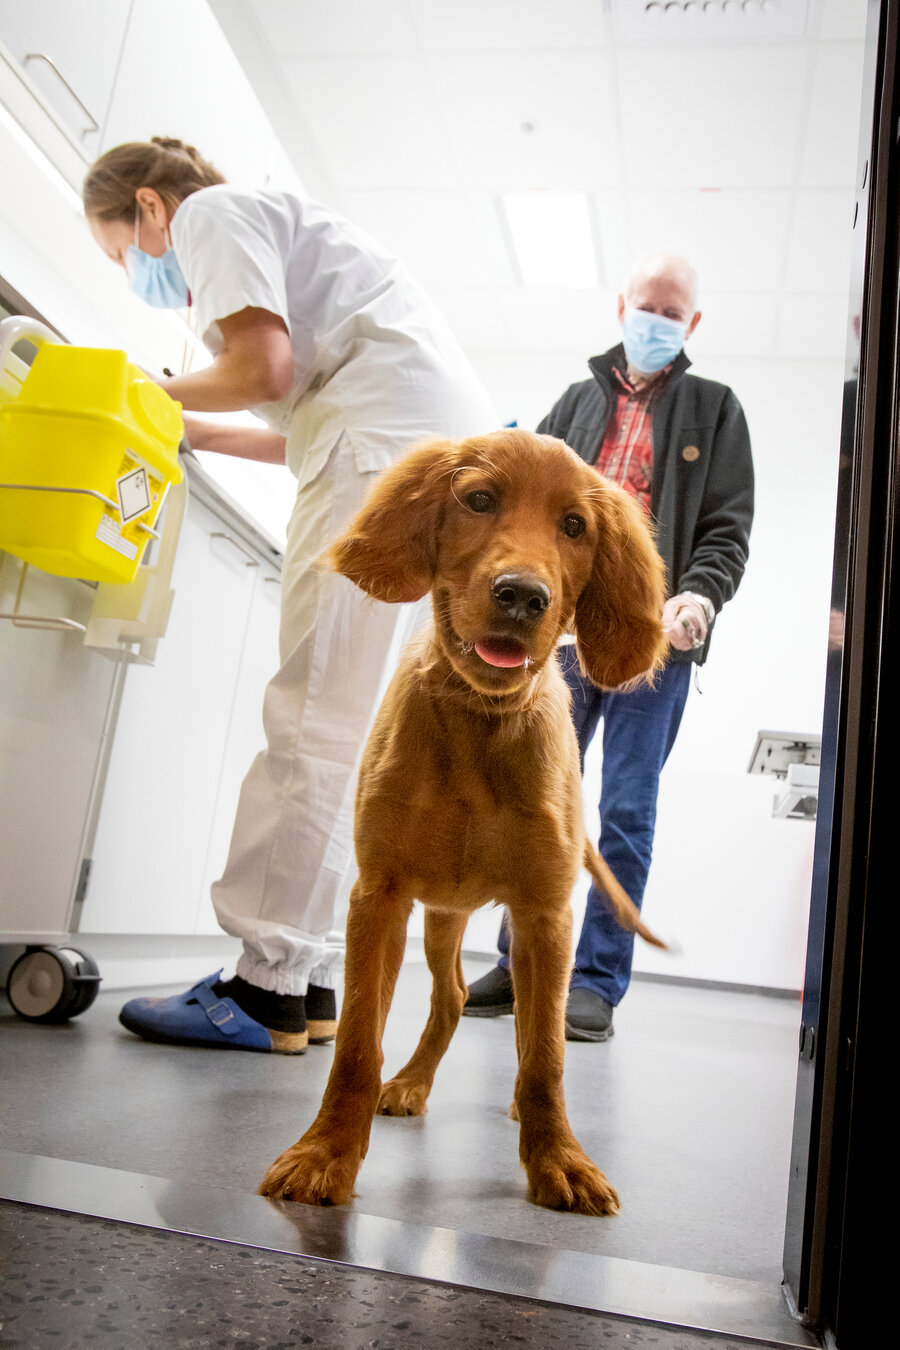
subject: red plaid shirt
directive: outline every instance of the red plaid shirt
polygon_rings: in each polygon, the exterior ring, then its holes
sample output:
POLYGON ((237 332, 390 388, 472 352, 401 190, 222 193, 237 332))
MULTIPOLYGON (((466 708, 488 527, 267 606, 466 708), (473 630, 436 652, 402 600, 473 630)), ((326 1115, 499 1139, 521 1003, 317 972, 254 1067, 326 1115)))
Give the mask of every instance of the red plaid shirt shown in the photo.
POLYGON ((655 396, 665 386, 668 369, 645 389, 635 390, 623 373, 613 366, 613 372, 618 384, 617 397, 606 429, 597 451, 595 466, 601 474, 622 487, 636 498, 649 515, 653 466, 652 421, 651 411, 655 396))

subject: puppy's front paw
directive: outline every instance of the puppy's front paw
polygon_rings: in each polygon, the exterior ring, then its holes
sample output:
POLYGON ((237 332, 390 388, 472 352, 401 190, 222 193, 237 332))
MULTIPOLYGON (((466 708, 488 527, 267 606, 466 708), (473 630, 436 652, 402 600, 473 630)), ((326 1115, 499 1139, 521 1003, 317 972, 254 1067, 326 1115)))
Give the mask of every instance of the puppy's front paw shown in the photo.
POLYGON ((395 1077, 383 1085, 377 1109, 379 1114, 391 1116, 415 1116, 424 1115, 427 1111, 427 1098, 429 1094, 429 1086, 406 1081, 399 1077, 395 1077))
POLYGON ((618 1195, 605 1176, 580 1149, 568 1148, 557 1153, 548 1153, 526 1166, 531 1200, 545 1207, 593 1216, 614 1215, 620 1208, 618 1195))
POLYGON ((354 1184, 362 1159, 360 1151, 336 1152, 326 1144, 305 1137, 281 1154, 269 1169, 259 1190, 260 1194, 273 1199, 281 1199, 322 1206, 347 1204, 352 1198, 354 1184))

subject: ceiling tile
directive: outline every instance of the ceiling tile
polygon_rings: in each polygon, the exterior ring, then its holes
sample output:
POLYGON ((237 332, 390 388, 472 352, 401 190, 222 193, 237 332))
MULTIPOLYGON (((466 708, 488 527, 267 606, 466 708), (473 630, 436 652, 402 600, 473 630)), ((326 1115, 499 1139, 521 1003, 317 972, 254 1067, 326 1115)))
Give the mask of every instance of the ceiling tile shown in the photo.
POLYGON ((493 54, 431 55, 425 58, 432 77, 432 90, 463 183, 497 192, 508 189, 609 188, 620 183, 616 109, 609 54, 595 49, 579 52, 534 54, 510 52, 499 62, 493 54))
POLYGON ((796 198, 783 284, 786 291, 832 293, 846 296, 849 284, 854 198, 852 191, 846 189, 799 192, 796 198))
POLYGON ((510 348, 537 350, 551 348, 584 351, 585 358, 618 342, 617 294, 611 290, 563 290, 520 287, 498 293, 498 303, 506 321, 510 348))
POLYGON ((764 293, 743 293, 719 294, 702 305, 702 319, 687 344, 688 355, 693 359, 708 355, 742 357, 758 357, 771 355, 775 338, 778 307, 778 297, 774 283, 770 292, 764 293))
POLYGON ((701 298, 712 293, 775 288, 781 273, 788 232, 791 193, 786 190, 760 191, 723 190, 714 192, 697 190, 682 191, 631 191, 628 195, 633 258, 658 250, 682 253, 689 258, 699 275, 701 298))
POLYGON ((822 0, 822 13, 819 34, 821 40, 840 40, 861 41, 865 38, 868 6, 867 0, 822 0))
POLYGON ((510 52, 531 49, 544 53, 556 49, 567 49, 577 53, 585 48, 605 45, 608 40, 608 22, 596 0, 555 0, 551 8, 542 0, 456 0, 451 6, 444 0, 409 0, 409 10, 422 47, 430 51, 488 51, 502 53, 504 61, 510 52))
POLYGON ((782 298, 775 350, 777 355, 782 358, 825 359, 844 360, 849 332, 849 303, 846 295, 786 295, 782 298))
POLYGON ((472 223, 480 241, 491 285, 500 286, 514 283, 517 275, 514 262, 511 257, 505 223, 501 218, 501 207, 499 195, 485 192, 468 192, 463 194, 469 210, 472 223))
POLYGON ((515 278, 496 214, 494 201, 490 197, 443 190, 430 191, 398 189, 390 191, 375 190, 352 192, 348 195, 348 210, 353 219, 374 237, 399 256, 427 289, 433 286, 458 287, 513 285, 515 278))
POLYGON ((603 282, 608 288, 618 292, 634 261, 634 252, 626 194, 621 190, 599 191, 593 194, 594 212, 603 282))
POLYGON ((343 58, 289 59, 284 62, 285 82, 335 180, 345 192, 355 188, 421 187, 426 188, 457 186, 460 178, 446 148, 446 133, 435 107, 430 77, 419 58, 412 56, 384 56, 375 61, 353 57, 343 58))
POLYGON ((859 115, 864 47, 862 43, 820 44, 816 53, 799 177, 800 186, 812 187, 852 186, 856 180, 859 140, 859 115))
POLYGON ((337 54, 370 54, 411 51, 418 45, 405 0, 330 0, 326 3, 318 3, 313 0, 251 0, 253 12, 277 57, 337 54))
POLYGON ((475 348, 504 350, 510 347, 509 335, 501 308, 494 293, 479 287, 463 287, 453 288, 435 287, 430 290, 431 297, 446 318, 458 341, 467 350, 475 348))
POLYGON ((626 181, 630 187, 787 187, 793 183, 807 53, 800 44, 788 47, 756 47, 679 51, 677 61, 667 52, 626 50, 617 57, 626 181))

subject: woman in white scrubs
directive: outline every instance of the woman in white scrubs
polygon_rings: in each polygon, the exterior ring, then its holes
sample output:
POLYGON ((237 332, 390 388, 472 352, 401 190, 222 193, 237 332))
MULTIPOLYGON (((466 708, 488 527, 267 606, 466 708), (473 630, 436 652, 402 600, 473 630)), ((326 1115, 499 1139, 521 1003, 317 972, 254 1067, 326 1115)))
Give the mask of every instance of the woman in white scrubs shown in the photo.
POLYGON ((376 474, 417 440, 435 435, 461 438, 497 426, 488 398, 443 319, 399 262, 342 217, 303 196, 232 187, 193 148, 168 138, 110 149, 88 171, 82 195, 91 233, 113 262, 125 267, 136 293, 153 305, 189 309, 189 320, 215 358, 209 368, 159 381, 192 414, 252 409, 268 426, 250 429, 189 416, 184 420, 193 447, 289 465, 299 482, 284 559, 279 671, 268 686, 264 707, 267 743, 243 783, 226 870, 212 892, 219 923, 244 943, 234 979, 222 983, 215 974, 176 998, 131 1000, 121 1012, 123 1024, 147 1039, 300 1053, 308 1042, 329 1040, 335 1032, 334 988, 343 942, 334 931, 335 907, 352 859, 351 825, 354 771, 374 712, 410 628, 410 607, 373 603, 343 578, 317 571, 313 561, 358 508, 376 474))

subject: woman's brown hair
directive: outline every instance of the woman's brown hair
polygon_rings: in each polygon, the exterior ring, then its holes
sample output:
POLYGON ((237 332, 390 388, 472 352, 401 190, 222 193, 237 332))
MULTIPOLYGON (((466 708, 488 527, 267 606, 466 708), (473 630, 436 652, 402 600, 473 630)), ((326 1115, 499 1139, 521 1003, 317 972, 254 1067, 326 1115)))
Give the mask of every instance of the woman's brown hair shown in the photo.
POLYGON ((225 178, 191 146, 175 138, 154 137, 148 142, 130 142, 114 147, 98 158, 88 171, 83 184, 82 197, 86 215, 102 220, 134 220, 136 211, 135 192, 141 187, 154 188, 168 205, 175 206, 191 194, 205 187, 226 182, 225 178))

